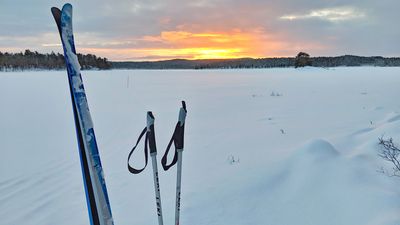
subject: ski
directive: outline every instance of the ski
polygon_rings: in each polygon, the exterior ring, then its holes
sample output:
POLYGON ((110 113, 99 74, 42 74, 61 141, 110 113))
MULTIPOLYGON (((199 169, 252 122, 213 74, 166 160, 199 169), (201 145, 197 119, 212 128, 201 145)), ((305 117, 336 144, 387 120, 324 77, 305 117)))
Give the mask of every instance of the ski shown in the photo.
POLYGON ((72 4, 65 4, 61 10, 55 7, 50 8, 58 28, 63 48, 67 71, 74 118, 79 152, 85 192, 86 196, 89 217, 91 225, 114 225, 113 220, 101 163, 94 131, 86 96, 80 71, 80 67, 76 53, 73 34, 72 23, 72 4))

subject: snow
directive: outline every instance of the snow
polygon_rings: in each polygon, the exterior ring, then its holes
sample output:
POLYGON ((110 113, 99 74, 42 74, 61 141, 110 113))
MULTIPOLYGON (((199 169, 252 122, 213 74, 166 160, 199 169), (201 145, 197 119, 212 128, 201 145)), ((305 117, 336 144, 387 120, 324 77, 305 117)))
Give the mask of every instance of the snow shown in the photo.
MULTIPOLYGON (((146 123, 146 111, 154 111, 159 160, 163 154, 174 129, 182 99, 187 103, 186 133, 183 168, 181 204, 181 224, 202 225, 294 224, 299 225, 320 224, 347 225, 351 224, 384 225, 400 224, 400 179, 386 176, 377 172, 382 166, 390 170, 391 165, 378 157, 378 137, 386 136, 400 143, 400 109, 399 96, 400 68, 357 67, 353 68, 319 69, 315 68, 295 69, 223 70, 174 70, 86 71, 82 74, 99 147, 115 224, 157 224, 157 219, 151 165, 139 176, 128 173, 126 162, 128 154, 146 123), (270 95, 279 92, 279 97, 270 95), (240 160, 232 163, 232 158, 240 160)), ((3 107, 0 111, 1 140, 0 145, 0 217, 3 225, 74 224, 78 225, 89 224, 87 212, 66 72, 62 71, 0 73, 0 101, 3 107)), ((159 171, 160 184, 165 225, 174 222, 176 168, 167 171, 159 171)), ((145 164, 141 145, 133 154, 131 163, 139 167, 145 164)))

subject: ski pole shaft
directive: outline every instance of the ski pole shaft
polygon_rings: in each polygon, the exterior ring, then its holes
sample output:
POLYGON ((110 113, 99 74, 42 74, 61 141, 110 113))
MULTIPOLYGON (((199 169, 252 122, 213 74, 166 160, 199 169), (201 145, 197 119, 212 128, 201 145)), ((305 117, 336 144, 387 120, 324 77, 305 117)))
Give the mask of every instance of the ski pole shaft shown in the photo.
POLYGON ((176 199, 175 218, 175 225, 179 225, 180 209, 181 188, 181 183, 182 165, 182 155, 183 149, 179 149, 177 154, 178 154, 177 169, 177 173, 176 192, 176 199))
POLYGON ((162 213, 161 198, 159 181, 157 163, 157 154, 155 137, 154 122, 155 119, 152 113, 153 112, 148 112, 147 115, 147 129, 148 141, 150 152, 150 154, 152 159, 153 175, 154 181, 154 185, 156 200, 157 213, 158 219, 158 223, 159 225, 163 225, 163 218, 162 213))
POLYGON ((163 219, 162 212, 161 199, 160 188, 158 174, 157 161, 156 157, 156 153, 155 153, 151 155, 152 160, 153 172, 154 182, 156 201, 157 213, 158 219, 158 223, 159 225, 163 225, 163 219))
POLYGON ((176 197, 175 218, 175 225, 179 225, 180 210, 181 188, 182 165, 182 155, 184 148, 184 128, 187 111, 186 109, 186 105, 184 101, 182 101, 182 106, 179 113, 178 122, 179 132, 177 132, 176 142, 177 160, 177 174, 176 193, 176 197))

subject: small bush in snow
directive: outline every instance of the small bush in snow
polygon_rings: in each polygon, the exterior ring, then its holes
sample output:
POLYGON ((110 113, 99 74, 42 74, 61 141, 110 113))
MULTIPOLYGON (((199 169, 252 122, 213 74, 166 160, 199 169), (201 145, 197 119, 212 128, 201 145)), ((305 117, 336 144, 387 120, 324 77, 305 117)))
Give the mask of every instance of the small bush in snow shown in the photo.
POLYGON ((278 97, 284 95, 281 93, 277 92, 275 93, 274 91, 269 95, 273 97, 277 96, 278 97))
POLYGON ((392 173, 388 173, 387 171, 382 168, 380 172, 382 172, 390 176, 396 176, 400 177, 400 149, 393 143, 393 139, 391 138, 387 139, 381 138, 379 138, 379 144, 381 147, 379 154, 380 157, 387 161, 391 162, 393 165, 393 169, 392 173))
POLYGON ((229 155, 227 160, 229 164, 231 164, 232 165, 240 162, 240 159, 239 158, 235 158, 235 156, 231 155, 229 155))

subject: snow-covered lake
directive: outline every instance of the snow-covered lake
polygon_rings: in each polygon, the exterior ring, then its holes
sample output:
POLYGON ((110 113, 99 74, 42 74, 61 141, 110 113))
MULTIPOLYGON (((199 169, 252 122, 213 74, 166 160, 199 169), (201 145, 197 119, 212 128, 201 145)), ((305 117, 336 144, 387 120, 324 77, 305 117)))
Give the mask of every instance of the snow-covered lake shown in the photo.
MULTIPOLYGON (((83 71, 83 77, 105 174, 115 225, 153 225, 157 223, 151 165, 141 175, 133 175, 128 172, 126 164, 127 156, 146 121, 146 111, 151 110, 155 115, 157 146, 160 160, 176 123, 181 100, 186 100, 188 108, 182 182, 181 225, 357 225, 392 225, 400 223, 400 178, 386 176, 376 171, 382 166, 390 169, 391 165, 378 157, 378 137, 392 137, 400 144, 400 68, 359 67, 355 68, 318 69, 312 68, 299 69, 215 70, 180 70, 150 71, 143 70, 113 71, 83 71), (240 162, 228 163, 232 156, 240 162)), ((89 224, 66 73, 65 71, 0 73, 0 225, 80 225, 89 224)), ((165 172, 160 170, 160 182, 165 224, 172 224, 174 219, 175 189, 175 169, 165 172)), ((141 146, 131 162, 139 166, 144 164, 141 146)))

